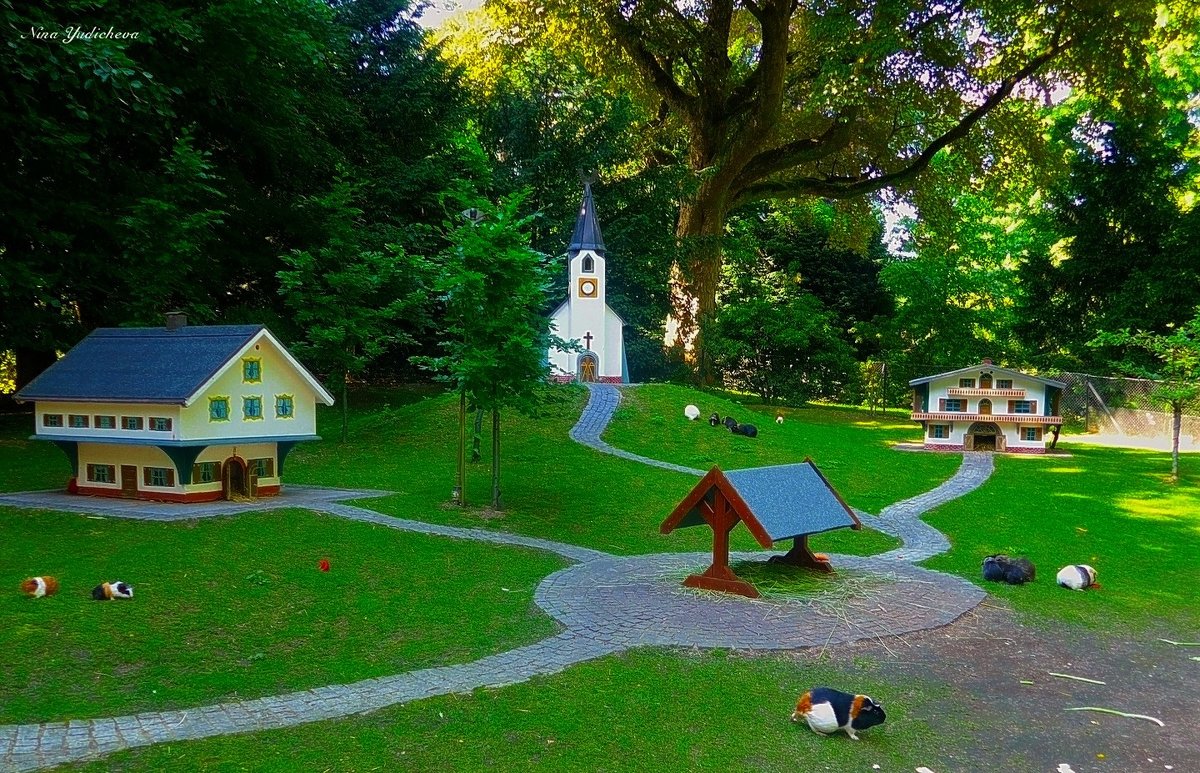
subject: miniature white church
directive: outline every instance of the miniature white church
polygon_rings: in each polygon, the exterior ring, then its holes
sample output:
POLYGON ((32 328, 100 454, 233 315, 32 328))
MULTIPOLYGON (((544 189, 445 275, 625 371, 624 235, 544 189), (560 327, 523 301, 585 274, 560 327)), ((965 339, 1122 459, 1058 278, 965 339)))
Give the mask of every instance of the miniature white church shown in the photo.
POLYGON ((582 204, 571 242, 567 250, 569 277, 567 298, 551 315, 553 332, 563 340, 576 340, 582 345, 582 351, 566 352, 551 347, 548 354, 553 379, 562 382, 576 380, 587 382, 627 383, 629 379, 623 336, 624 321, 606 303, 605 247, 596 215, 590 184, 585 182, 582 204))

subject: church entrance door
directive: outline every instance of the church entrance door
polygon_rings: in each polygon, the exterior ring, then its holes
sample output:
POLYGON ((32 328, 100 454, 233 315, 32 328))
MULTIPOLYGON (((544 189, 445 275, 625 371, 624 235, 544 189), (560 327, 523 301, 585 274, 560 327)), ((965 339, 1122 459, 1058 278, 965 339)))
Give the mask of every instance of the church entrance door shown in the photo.
POLYGON ((579 359, 579 380, 582 382, 595 382, 597 379, 597 367, 598 361, 595 354, 589 352, 581 355, 579 359))

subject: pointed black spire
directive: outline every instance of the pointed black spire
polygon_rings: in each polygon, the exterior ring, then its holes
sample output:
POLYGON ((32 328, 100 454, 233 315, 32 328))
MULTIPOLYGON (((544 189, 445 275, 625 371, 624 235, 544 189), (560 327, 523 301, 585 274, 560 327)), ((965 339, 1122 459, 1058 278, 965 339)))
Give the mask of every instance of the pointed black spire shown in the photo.
POLYGON ((567 253, 573 255, 584 249, 592 250, 601 255, 605 254, 605 248, 600 227, 595 214, 595 209, 590 182, 584 181, 584 194, 579 215, 567 253))

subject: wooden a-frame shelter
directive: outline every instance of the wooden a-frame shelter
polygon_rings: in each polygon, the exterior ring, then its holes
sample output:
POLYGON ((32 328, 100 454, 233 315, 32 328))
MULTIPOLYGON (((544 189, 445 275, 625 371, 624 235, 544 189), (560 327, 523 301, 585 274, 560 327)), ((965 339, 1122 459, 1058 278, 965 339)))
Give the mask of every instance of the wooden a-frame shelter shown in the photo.
POLYGON ((707 525, 713 530, 713 560, 709 568, 684 580, 685 586, 731 593, 757 598, 759 594, 753 585, 739 578, 729 567, 729 534, 738 522, 743 522, 761 546, 770 549, 776 541, 791 538, 794 546, 786 553, 771 560, 825 572, 832 572, 829 562, 813 555, 807 544, 808 535, 840 528, 862 529, 854 512, 828 482, 810 458, 801 463, 725 472, 714 466, 684 498, 660 526, 661 533, 668 534, 677 528, 707 525))

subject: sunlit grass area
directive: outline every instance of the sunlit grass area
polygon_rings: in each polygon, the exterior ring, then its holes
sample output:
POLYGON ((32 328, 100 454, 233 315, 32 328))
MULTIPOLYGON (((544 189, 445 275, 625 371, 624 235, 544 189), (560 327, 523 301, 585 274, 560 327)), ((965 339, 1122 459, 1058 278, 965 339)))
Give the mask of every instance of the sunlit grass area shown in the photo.
POLYGON ((771 406, 745 406, 721 397, 673 385, 647 385, 622 391, 622 403, 603 438, 615 446, 650 457, 705 470, 715 464, 726 470, 799 462, 810 456, 838 491, 853 506, 874 514, 885 506, 933 488, 954 473, 962 459, 956 455, 902 453, 890 448, 897 442, 921 442, 921 428, 898 413, 822 407, 778 408, 771 406), (757 426, 757 438, 736 436, 724 427, 711 427, 706 419, 714 412, 757 426), (702 413, 699 421, 688 421, 682 412, 687 404, 696 404, 702 413), (784 415, 784 423, 775 424, 776 414, 784 415))
POLYGON ((1109 628, 1177 627, 1182 631, 1200 631, 1200 594, 1196 592, 1195 577, 1200 548, 1200 457, 1185 454, 1181 460, 1181 482, 1169 482, 1169 454, 1088 446, 1069 446, 1071 459, 996 457, 996 472, 983 488, 939 508, 925 519, 950 536, 955 548, 947 555, 929 560, 928 567, 951 571, 980 582, 979 566, 984 556, 998 552, 1028 556, 1038 568, 1038 581, 1019 588, 985 582, 987 590, 1009 600, 1017 609, 1039 616, 1109 628), (1074 593, 1056 586, 1054 576, 1062 566, 1079 563, 1091 564, 1098 572, 1101 589, 1074 593))

